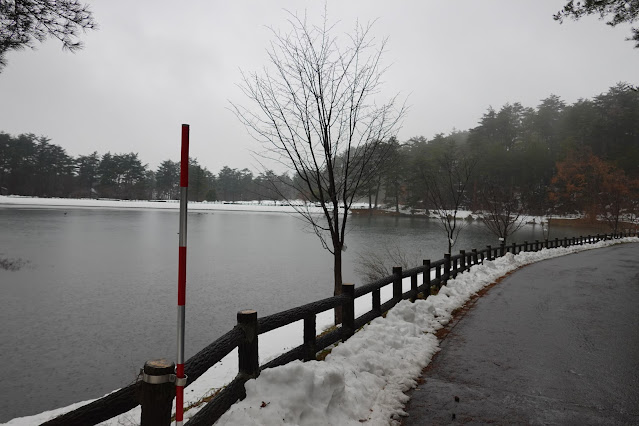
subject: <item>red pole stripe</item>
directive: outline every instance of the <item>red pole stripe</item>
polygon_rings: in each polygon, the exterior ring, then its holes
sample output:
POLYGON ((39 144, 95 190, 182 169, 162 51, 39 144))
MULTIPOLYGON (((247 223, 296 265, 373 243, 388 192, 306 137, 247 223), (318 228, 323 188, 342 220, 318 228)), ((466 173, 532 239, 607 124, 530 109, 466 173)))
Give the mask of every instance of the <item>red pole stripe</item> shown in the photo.
MULTIPOLYGON (((176 390, 176 422, 183 422, 183 412, 184 400, 183 387, 178 386, 176 390)), ((180 378, 184 378, 184 364, 176 364, 176 376, 180 378)))
POLYGON ((188 176, 189 154, 188 156, 189 148, 189 124, 182 124, 182 139, 181 162, 181 166, 180 187, 188 187, 188 176))

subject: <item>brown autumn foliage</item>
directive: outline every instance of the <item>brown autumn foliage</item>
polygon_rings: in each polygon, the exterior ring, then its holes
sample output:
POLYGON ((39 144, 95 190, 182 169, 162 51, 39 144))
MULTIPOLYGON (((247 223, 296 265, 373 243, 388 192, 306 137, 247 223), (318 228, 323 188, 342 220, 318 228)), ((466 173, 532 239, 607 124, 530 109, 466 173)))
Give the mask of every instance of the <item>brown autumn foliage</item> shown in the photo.
POLYGON ((611 230, 616 232, 624 216, 635 217, 636 213, 639 183, 628 178, 623 170, 617 168, 614 164, 605 161, 590 152, 578 153, 573 152, 569 153, 565 160, 561 161, 556 164, 557 171, 551 181, 552 186, 547 198, 554 204, 557 213, 584 213, 587 219, 593 222, 602 219, 609 223, 611 230))

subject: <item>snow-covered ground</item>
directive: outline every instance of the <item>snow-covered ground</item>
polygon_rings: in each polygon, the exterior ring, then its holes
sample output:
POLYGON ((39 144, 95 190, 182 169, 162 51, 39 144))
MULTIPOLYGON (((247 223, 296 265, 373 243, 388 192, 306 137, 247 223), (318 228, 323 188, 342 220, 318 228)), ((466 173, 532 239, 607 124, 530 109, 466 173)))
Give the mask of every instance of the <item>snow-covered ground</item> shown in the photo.
MULTIPOLYGON (((247 398, 233 406, 216 424, 223 425, 362 425, 390 425, 404 415, 403 407, 408 399, 404 392, 415 386, 419 374, 439 349, 439 343, 434 333, 450 321, 454 310, 460 307, 481 289, 509 272, 527 264, 550 258, 625 242, 639 242, 639 238, 625 238, 590 245, 551 249, 505 256, 474 267, 444 285, 438 295, 414 302, 402 301, 383 318, 377 318, 344 343, 339 344, 324 361, 296 362, 263 371, 257 379, 246 382, 247 398)), ((229 382, 237 372, 237 353, 235 350, 185 390, 185 405, 194 403, 229 382)), ((260 363, 264 363, 281 353, 302 343, 303 326, 301 321, 260 336, 260 363)), ((84 402, 32 416, 10 420, 7 425, 29 425, 38 424, 89 402, 84 402)), ((139 407, 102 424, 106 425, 131 425, 139 423, 140 413, 139 407)), ((370 297, 365 296, 356 300, 356 316, 371 309, 370 297)), ((332 311, 318 315, 318 328, 331 325, 332 311)), ((382 289, 382 303, 391 297, 392 289, 390 285, 382 289)), ((186 421, 200 409, 194 408, 184 413, 186 421)), ((410 290, 410 279, 404 279, 404 291, 410 290)))
MULTIPOLYGON (((0 206, 7 206, 37 208, 83 208, 144 209, 179 210, 179 202, 175 200, 126 200, 82 198, 78 199, 68 198, 44 198, 20 196, 0 196, 0 206)), ((189 202, 188 210, 193 212, 212 211, 240 211, 265 212, 296 213, 295 207, 300 208, 304 206, 304 200, 292 201, 290 205, 280 201, 265 200, 255 201, 229 202, 189 202)), ((436 211, 416 210, 402 206, 400 212, 407 215, 424 216, 434 219, 438 218, 436 211)), ((455 214, 458 219, 469 219, 476 220, 481 216, 468 210, 460 210, 455 214)), ((529 222, 541 223, 546 221, 546 217, 534 216, 527 216, 522 220, 529 222)), ((352 204, 351 209, 368 209, 368 203, 359 203, 352 204)), ((309 212, 320 213, 323 211, 318 207, 309 205, 309 212)), ((395 208, 381 208, 382 210, 394 213, 395 208)), ((561 217, 565 219, 570 217, 561 217)))
MULTIPOLYGON (((35 208, 102 208, 125 209, 125 208, 179 210, 179 202, 175 200, 159 200, 153 201, 131 200, 94 199, 84 198, 80 199, 66 198, 45 198, 14 196, 0 196, 0 206, 15 206, 35 208)), ((188 211, 248 211, 294 213, 296 207, 304 207, 304 201, 292 201, 291 205, 278 201, 262 200, 264 201, 249 201, 233 203, 227 202, 188 202, 188 211)), ((364 203, 354 203, 352 208, 364 208, 364 203)), ((314 206, 309 206, 310 211, 322 212, 320 208, 314 206)))

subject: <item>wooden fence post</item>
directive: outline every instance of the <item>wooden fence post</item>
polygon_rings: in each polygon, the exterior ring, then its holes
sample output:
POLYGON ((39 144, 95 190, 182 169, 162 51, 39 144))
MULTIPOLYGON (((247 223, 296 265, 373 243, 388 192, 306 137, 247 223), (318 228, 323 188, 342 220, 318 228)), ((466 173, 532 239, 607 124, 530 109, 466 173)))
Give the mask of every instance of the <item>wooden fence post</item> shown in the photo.
POLYGON ((543 243, 542 241, 542 248, 544 248, 544 243, 545 245, 545 246, 547 249, 550 248, 549 245, 549 240, 547 239, 545 239, 543 243))
POLYGON ((244 331, 244 340, 238 345, 239 373, 252 378, 258 377, 259 373, 258 338, 258 331, 257 312, 254 310, 245 310, 237 312, 237 320, 239 327, 244 331))
POLYGON ((486 247, 487 247, 488 260, 491 261, 493 260, 492 255, 492 249, 491 245, 487 245, 486 247))
POLYGON ((477 265, 479 263, 478 254, 478 253, 477 249, 472 249, 472 256, 474 264, 477 265))
POLYGON ((500 244, 500 256, 505 256, 506 250, 505 245, 505 241, 502 241, 500 244))
POLYGON ((317 333, 316 328, 316 315, 313 313, 305 316, 304 319, 304 329, 303 333, 304 343, 304 361, 315 360, 317 351, 316 348, 316 337, 317 333))
POLYGON ((524 241, 524 244, 523 251, 528 251, 528 241, 524 241))
POLYGON ((440 281, 439 288, 446 284, 450 276, 451 266, 451 255, 450 253, 446 253, 445 255, 444 253, 444 269, 442 277, 442 281, 440 281))
POLYGON ((460 250, 460 271, 463 272, 466 268, 466 255, 465 250, 460 250))
POLYGON ((354 295, 355 285, 351 283, 344 283, 342 289, 342 294, 346 296, 348 300, 344 302, 343 307, 343 321, 342 326, 344 330, 342 337, 342 341, 344 342, 355 333, 354 325, 355 315, 354 307, 354 303, 355 297, 354 295))
POLYGON ((402 295, 402 267, 393 267, 392 270, 393 275, 395 276, 393 282, 393 295, 394 305, 401 301, 402 295))
POLYGON ((378 288, 374 290, 373 290, 371 294, 372 294, 372 310, 375 312, 377 316, 381 316, 382 312, 381 311, 381 302, 380 289, 378 288))
POLYGON ((451 256, 452 264, 452 270, 450 274, 453 277, 451 278, 455 278, 457 276, 458 272, 458 259, 456 258, 452 258, 451 256))
POLYGON ((143 379, 140 385, 141 426, 169 426, 171 422, 172 403, 175 396, 175 382, 170 379, 171 375, 175 376, 175 364, 165 359, 159 359, 157 360, 151 360, 146 362, 143 369, 143 379))
POLYGON ((513 255, 517 254, 517 252, 516 254, 517 246, 516 242, 513 242, 512 249, 512 253, 513 255))
POLYGON ((418 286, 417 281, 417 274, 413 274, 412 276, 411 274, 411 287, 410 300, 411 302, 415 302, 418 293, 417 290, 418 286))
POLYGON ((431 272, 430 274, 431 267, 431 263, 429 259, 425 259, 427 260, 423 260, 423 265, 425 268, 425 270, 423 274, 423 284, 425 284, 424 298, 427 298, 431 293, 431 272))
MULTIPOLYGON (((441 284, 441 280, 442 272, 441 274, 442 266, 443 265, 438 265, 436 268, 435 272, 435 276, 438 281, 437 285, 437 289, 441 288, 442 282, 441 284)), ((430 294, 430 291, 429 292, 430 294)))

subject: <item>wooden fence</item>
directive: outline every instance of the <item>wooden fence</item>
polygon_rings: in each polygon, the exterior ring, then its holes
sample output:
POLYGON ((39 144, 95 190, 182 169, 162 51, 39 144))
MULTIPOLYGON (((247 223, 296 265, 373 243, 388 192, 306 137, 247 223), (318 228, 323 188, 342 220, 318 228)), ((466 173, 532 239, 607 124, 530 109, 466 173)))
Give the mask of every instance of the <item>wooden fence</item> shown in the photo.
MULTIPOLYGON (((188 376, 187 387, 237 347, 240 367, 237 376, 195 415, 188 422, 190 426, 211 425, 237 401, 245 397, 245 381, 258 376, 261 370, 286 364, 295 360, 314 360, 318 352, 340 341, 345 341, 358 329, 405 299, 415 300, 419 294, 427 298, 434 288, 439 289, 450 279, 473 266, 509 253, 517 254, 523 251, 536 251, 546 248, 566 247, 637 235, 637 231, 620 234, 586 236, 511 244, 494 247, 488 246, 481 250, 462 251, 455 255, 446 254, 443 259, 435 261, 424 260, 422 265, 406 270, 395 266, 391 275, 357 288, 352 284, 343 284, 343 294, 314 302, 261 318, 252 310, 238 312, 236 326, 185 362, 185 372, 188 376), (258 354, 258 339, 260 335, 303 319, 303 344, 260 366, 258 354), (343 324, 327 334, 317 337, 316 320, 317 314, 342 306, 343 324), (355 299, 369 295, 372 299, 372 309, 356 318, 354 309, 355 299), (391 300, 381 303, 381 288, 392 284, 393 291, 391 300), (402 289, 402 280, 408 277, 412 280, 410 290, 405 293, 402 289), (421 273, 426 277, 435 276, 430 280, 423 280, 422 284, 418 286, 418 277, 421 273)), ((90 425, 105 421, 134 408, 142 402, 164 401, 170 405, 172 399, 165 396, 155 398, 142 394, 161 387, 139 381, 75 410, 48 421, 43 425, 90 425)), ((158 411, 167 407, 153 407, 151 411, 158 411)), ((170 424, 170 417, 165 424, 170 424)))

